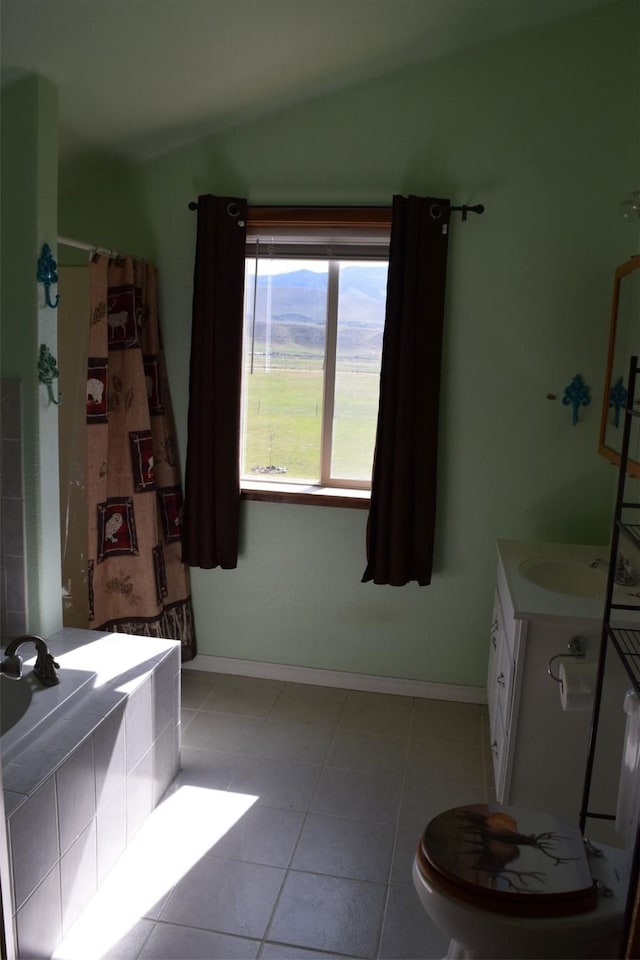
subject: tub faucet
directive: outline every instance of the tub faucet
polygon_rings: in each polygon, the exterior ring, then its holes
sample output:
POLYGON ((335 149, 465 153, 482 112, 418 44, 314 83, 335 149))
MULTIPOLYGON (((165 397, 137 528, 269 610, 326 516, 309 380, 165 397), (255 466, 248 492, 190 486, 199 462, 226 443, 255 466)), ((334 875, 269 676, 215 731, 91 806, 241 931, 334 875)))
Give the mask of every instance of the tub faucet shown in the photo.
POLYGON ((33 635, 22 635, 9 642, 4 652, 5 656, 0 663, 0 673, 12 679, 20 679, 22 672, 22 658, 17 654, 17 650, 25 643, 30 642, 34 643, 37 651, 36 662, 32 672, 44 686, 54 686, 60 682, 56 670, 59 666, 48 649, 46 642, 41 637, 33 635))

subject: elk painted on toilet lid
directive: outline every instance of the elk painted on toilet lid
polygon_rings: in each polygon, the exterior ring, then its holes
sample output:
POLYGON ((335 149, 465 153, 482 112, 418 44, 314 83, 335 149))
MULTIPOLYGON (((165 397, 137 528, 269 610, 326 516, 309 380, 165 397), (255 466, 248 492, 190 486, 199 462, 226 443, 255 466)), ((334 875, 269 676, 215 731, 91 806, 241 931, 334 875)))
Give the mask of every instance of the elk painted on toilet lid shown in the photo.
POLYGON ((453 882, 494 897, 517 900, 527 897, 553 900, 594 895, 594 884, 585 852, 583 838, 577 824, 546 813, 492 803, 463 806, 444 811, 428 824, 421 841, 422 852, 432 866, 442 875, 453 882))

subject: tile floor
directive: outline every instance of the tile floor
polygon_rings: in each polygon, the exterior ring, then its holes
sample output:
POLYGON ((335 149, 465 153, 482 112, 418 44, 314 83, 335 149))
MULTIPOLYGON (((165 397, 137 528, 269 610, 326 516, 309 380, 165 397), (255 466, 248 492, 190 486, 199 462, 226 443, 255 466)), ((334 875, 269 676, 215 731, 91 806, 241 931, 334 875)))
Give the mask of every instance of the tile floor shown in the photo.
POLYGON ((486 708, 479 705, 435 701, 184 670, 182 690, 182 769, 161 803, 56 952, 55 960, 185 960, 378 958, 382 960, 443 957, 448 943, 421 910, 411 879, 412 854, 423 827, 436 812, 450 806, 487 800, 491 787, 486 708))

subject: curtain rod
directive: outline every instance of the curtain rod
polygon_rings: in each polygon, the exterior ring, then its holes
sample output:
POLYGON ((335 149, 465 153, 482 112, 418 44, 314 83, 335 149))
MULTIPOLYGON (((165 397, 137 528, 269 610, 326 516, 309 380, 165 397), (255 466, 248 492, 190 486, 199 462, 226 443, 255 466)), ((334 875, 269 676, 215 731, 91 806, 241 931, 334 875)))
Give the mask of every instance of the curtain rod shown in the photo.
POLYGON ((462 213, 461 220, 466 221, 468 212, 474 213, 479 215, 484 213, 485 208, 483 204, 468 205, 465 204, 457 206, 451 206, 449 210, 455 211, 459 211, 462 213))
MULTIPOLYGON (((462 214, 461 220, 466 222, 468 213, 474 213, 479 215, 484 213, 485 208, 483 204, 478 204, 472 205, 462 204, 464 205, 450 206, 450 211, 460 211, 462 214)), ((188 203, 188 209, 194 211, 198 209, 198 204, 195 200, 188 203)))

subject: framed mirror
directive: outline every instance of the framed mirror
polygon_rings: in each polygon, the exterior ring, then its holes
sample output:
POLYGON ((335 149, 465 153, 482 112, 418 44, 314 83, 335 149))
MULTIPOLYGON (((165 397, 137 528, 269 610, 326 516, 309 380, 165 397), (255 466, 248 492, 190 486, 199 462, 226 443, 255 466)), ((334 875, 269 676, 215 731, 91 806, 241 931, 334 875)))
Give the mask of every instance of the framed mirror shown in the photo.
MULTIPOLYGON (((607 365, 606 369, 599 443, 599 453, 615 464, 619 464, 624 420, 623 414, 626 401, 626 388, 629 372, 629 363, 631 356, 640 356, 640 255, 635 255, 615 270, 607 365)), ((640 418, 633 418, 629 462, 629 473, 640 479, 640 418)), ((634 400, 640 409, 640 394, 634 400)))

